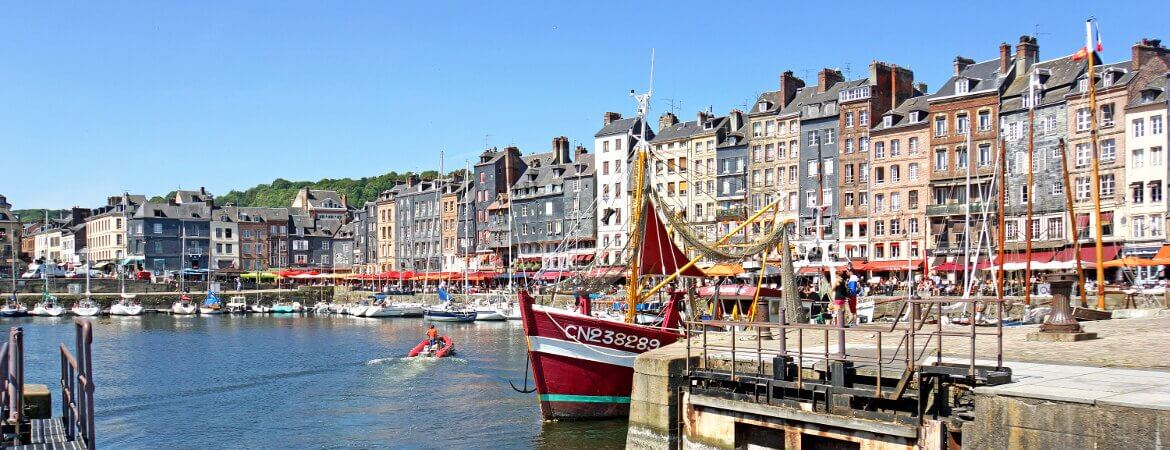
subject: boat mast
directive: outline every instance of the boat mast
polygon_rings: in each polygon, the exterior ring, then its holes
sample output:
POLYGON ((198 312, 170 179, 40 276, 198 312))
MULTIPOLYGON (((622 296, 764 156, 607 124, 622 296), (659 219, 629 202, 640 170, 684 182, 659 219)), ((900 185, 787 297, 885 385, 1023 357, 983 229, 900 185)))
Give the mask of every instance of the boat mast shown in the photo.
MULTIPOLYGON (((432 187, 434 192, 435 200, 433 204, 433 212, 436 217, 434 221, 435 225, 433 229, 438 243, 435 249, 438 256, 438 269, 437 273, 441 278, 443 270, 443 261, 441 247, 441 208, 442 190, 440 186, 444 175, 444 150, 440 149, 440 153, 438 173, 432 187)), ((430 252, 428 252, 427 259, 427 268, 429 273, 431 266, 431 261, 430 252)), ((440 279, 436 279, 436 292, 441 283, 440 279)))
POLYGON ((1095 66, 1096 50, 1092 43, 1092 25, 1095 19, 1088 19, 1085 24, 1086 35, 1085 48, 1088 60, 1087 82, 1089 93, 1090 137, 1092 152, 1091 186, 1094 186, 1091 190, 1096 237, 1095 241, 1096 273, 1097 309, 1105 310, 1105 298, 1104 294, 1105 280, 1103 262, 1103 226, 1101 222, 1100 183, 1100 167, 1099 160, 1096 95, 1095 80, 1095 66))
POLYGON ((654 56, 654 51, 652 48, 649 87, 646 93, 637 95, 633 89, 629 94, 638 102, 637 116, 640 127, 639 140, 635 154, 632 193, 629 222, 630 230, 630 236, 628 243, 630 250, 630 260, 627 281, 627 308, 625 321, 632 324, 636 316, 636 306, 639 302, 640 291, 639 278, 639 268, 640 256, 638 252, 642 238, 642 215, 644 211, 645 175, 645 167, 647 159, 648 145, 646 137, 647 117, 650 106, 649 102, 652 95, 654 56))
POLYGON ((998 200, 998 258, 999 262, 997 270, 996 291, 997 299, 1002 301, 1004 297, 1005 272, 1004 265, 1006 263, 1004 255, 1006 232, 1005 228, 1007 187, 1006 168, 1008 162, 1006 158, 1006 145, 1004 139, 1000 138, 997 142, 999 146, 998 152, 1000 163, 998 169, 998 173, 1000 181, 998 200))
MULTIPOLYGON (((975 272, 975 268, 971 261, 971 204, 972 200, 971 195, 971 183, 972 141, 972 117, 968 112, 967 116, 966 139, 964 146, 965 150, 964 160, 965 172, 965 191, 963 197, 965 201, 964 230, 965 235, 964 242, 964 259, 963 263, 964 283, 964 287, 963 298, 969 298, 975 272)), ((977 253, 980 249, 976 248, 977 253)))
POLYGON ((1060 139, 1059 144, 1061 155, 1062 170, 1064 189, 1066 196, 1066 202, 1068 210, 1069 222, 1072 226, 1072 243, 1078 281, 1078 287, 1080 294, 1081 306, 1086 308, 1087 304, 1082 263, 1080 256, 1080 246, 1078 236, 1079 231, 1075 225, 1075 215, 1073 193, 1071 189, 1070 178, 1067 161, 1068 157, 1067 148, 1064 139, 1060 139))
MULTIPOLYGON (((464 259, 463 271, 464 279, 464 289, 465 293, 470 293, 468 274, 468 270, 470 262, 467 250, 465 245, 460 245, 468 242, 456 237, 456 249, 463 247, 464 259)), ((463 189, 464 205, 462 217, 463 221, 463 235, 467 235, 469 220, 467 216, 470 204, 469 189, 463 189)), ((469 162, 465 160, 465 166, 464 175, 468 180, 461 181, 462 186, 469 186, 472 184, 468 181, 471 179, 469 162)), ((457 193, 456 204, 456 217, 460 216, 458 209, 458 195, 457 193)))
POLYGON ((185 278, 183 272, 185 269, 186 251, 185 242, 186 240, 185 225, 180 218, 179 222, 180 228, 181 251, 180 258, 179 282, 180 294, 184 293, 185 283, 185 278))

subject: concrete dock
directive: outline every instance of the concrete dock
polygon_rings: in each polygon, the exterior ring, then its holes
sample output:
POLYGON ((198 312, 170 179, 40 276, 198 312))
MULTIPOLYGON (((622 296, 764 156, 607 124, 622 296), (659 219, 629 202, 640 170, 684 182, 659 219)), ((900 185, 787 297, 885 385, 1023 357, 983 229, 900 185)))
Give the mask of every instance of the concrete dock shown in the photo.
MULTIPOLYGON (((1170 443, 1170 362, 1162 343, 1170 342, 1170 311, 1147 310, 1124 315, 1132 318, 1083 323, 1085 330, 1098 333, 1099 339, 1079 342, 1028 342, 1027 335, 1037 330, 1038 325, 1003 328, 1003 365, 1011 369, 1011 383, 954 390, 953 402, 968 405, 959 419, 914 418, 922 425, 903 426, 911 421, 902 416, 877 421, 865 416, 844 417, 807 404, 795 402, 764 403, 748 394, 713 396, 688 388, 686 342, 681 342, 641 355, 635 363, 628 446, 632 448, 735 448, 750 444, 754 448, 871 448, 990 448, 1162 448, 1170 443)), ((757 341, 742 334, 737 336, 736 365, 747 377, 769 378, 773 376, 772 357, 781 354, 778 340, 757 341), (762 362, 758 366, 743 362, 754 354, 762 362)), ((943 337, 943 363, 969 363, 970 349, 965 337, 943 337)), ((854 356, 874 355, 877 351, 876 335, 857 330, 847 337, 848 353, 854 356)), ((823 336, 808 332, 799 343, 790 329, 787 344, 789 351, 819 352, 826 347, 823 336)), ((981 335, 975 342, 976 365, 994 366, 998 348, 992 339, 981 335)), ((805 361, 799 370, 809 379, 827 376, 824 361, 805 361)), ((708 364, 728 364, 732 354, 725 350, 708 352, 708 364)), ((896 343, 882 342, 883 359, 897 360, 896 343)), ((927 365, 937 361, 930 345, 918 361, 927 365)), ((728 345, 731 337, 712 332, 706 339, 728 345)), ((877 375, 876 367, 851 368, 855 373, 877 375)), ((697 364, 695 352, 699 340, 692 337, 692 367, 697 364)), ((899 369, 895 364, 882 368, 882 373, 899 369)), ((944 326, 944 330, 963 330, 964 326, 944 326)), ((830 337, 830 352, 836 346, 835 337, 830 337)))

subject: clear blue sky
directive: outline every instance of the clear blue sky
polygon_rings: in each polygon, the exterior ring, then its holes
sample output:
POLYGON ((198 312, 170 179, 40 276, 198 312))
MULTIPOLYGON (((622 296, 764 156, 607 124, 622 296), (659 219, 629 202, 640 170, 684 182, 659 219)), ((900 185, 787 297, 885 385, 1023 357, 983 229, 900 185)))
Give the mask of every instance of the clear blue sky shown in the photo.
POLYGON ((790 69, 813 85, 819 67, 849 68, 853 79, 862 76, 873 58, 909 67, 934 89, 948 77, 956 54, 983 60, 996 57, 998 44, 1038 30, 1042 60, 1072 53, 1083 42, 1083 20, 1090 15, 1100 19, 1107 62, 1129 59, 1129 47, 1142 35, 1170 40, 1163 14, 1145 5, 1131 7, 1102 1, 1030 5, 1025 2, 904 2, 897 8, 870 1, 857 7, 819 2, 673 2, 656 4, 629 2, 536 2, 504 6, 491 2, 146 2, 18 2, 5 5, 0 21, 0 189, 17 208, 97 206, 121 191, 157 195, 173 189, 205 186, 217 194, 282 177, 294 180, 361 176, 437 168, 439 149, 446 149, 448 169, 460 167, 487 145, 517 144, 525 152, 546 151, 558 134, 590 147, 604 110, 633 114, 627 91, 646 88, 650 48, 657 48, 653 117, 667 109, 667 98, 681 103, 684 119, 711 105, 719 114, 749 102, 757 92, 775 89, 779 72, 790 69))

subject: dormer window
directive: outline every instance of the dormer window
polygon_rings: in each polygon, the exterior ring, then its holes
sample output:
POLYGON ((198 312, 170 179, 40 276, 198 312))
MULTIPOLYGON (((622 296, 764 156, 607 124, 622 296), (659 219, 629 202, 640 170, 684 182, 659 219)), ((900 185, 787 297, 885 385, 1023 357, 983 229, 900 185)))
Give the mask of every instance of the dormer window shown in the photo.
POLYGON ((956 94, 964 94, 968 93, 969 89, 969 83, 967 79, 960 79, 955 82, 955 88, 956 94))
POLYGON ((758 106, 758 111, 761 112, 765 112, 767 109, 767 103, 765 102, 760 102, 758 106))
POLYGON ((893 124, 893 118, 891 115, 887 115, 883 117, 883 126, 888 128, 892 126, 893 124))
POLYGON ((921 121, 920 112, 921 111, 912 111, 910 114, 910 122, 912 123, 916 123, 920 121, 921 121))
POLYGON ((713 121, 706 121, 704 124, 704 130, 711 130, 713 127, 713 121))
POLYGON ((1087 78, 1083 78, 1078 81, 1078 90, 1082 92, 1087 92, 1088 90, 1088 80, 1087 78))

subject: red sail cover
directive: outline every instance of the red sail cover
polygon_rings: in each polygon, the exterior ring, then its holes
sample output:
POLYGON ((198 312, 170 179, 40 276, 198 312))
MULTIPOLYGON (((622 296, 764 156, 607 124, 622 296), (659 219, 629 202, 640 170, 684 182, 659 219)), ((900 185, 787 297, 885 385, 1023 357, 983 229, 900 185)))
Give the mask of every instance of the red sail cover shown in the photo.
MULTIPOLYGON (((651 201, 647 201, 643 212, 645 216, 645 228, 640 250, 639 272, 643 275, 659 275, 668 276, 673 274, 690 260, 674 243, 668 234, 664 224, 659 218, 651 201)), ((680 276, 704 277, 705 275, 701 269, 693 265, 681 272, 680 276)))

